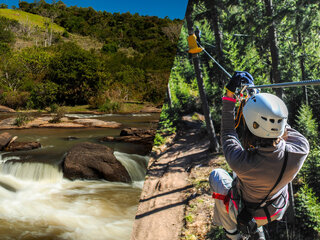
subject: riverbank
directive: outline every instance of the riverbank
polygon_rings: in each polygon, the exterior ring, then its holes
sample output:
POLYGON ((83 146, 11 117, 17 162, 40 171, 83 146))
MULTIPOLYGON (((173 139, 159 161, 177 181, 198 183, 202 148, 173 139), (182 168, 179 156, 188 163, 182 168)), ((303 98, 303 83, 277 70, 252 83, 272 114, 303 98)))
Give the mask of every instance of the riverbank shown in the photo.
MULTIPOLYGON (((96 119, 108 115, 117 114, 123 116, 151 114, 160 114, 161 108, 145 103, 125 103, 120 110, 114 113, 102 112, 95 109, 91 109, 89 105, 77 106, 72 107, 68 106, 58 107, 53 111, 48 108, 44 110, 25 110, 17 112, 12 109, 2 106, 0 106, 2 110, 0 118, 0 130, 18 129, 41 128, 119 128, 123 125, 115 121, 104 121, 100 119, 96 119), (78 114, 82 115, 79 120, 78 114)), ((158 118, 157 120, 152 123, 158 123, 158 118)))
MULTIPOLYGON (((160 113, 161 111, 161 106, 157 106, 150 103, 136 102, 123 102, 119 104, 121 105, 117 111, 109 111, 103 112, 98 109, 94 109, 89 106, 91 105, 73 106, 64 106, 65 110, 69 113, 77 113, 98 114, 120 114, 141 113, 160 113)), ((47 108, 46 110, 48 111, 51 109, 47 108)))
MULTIPOLYGON (((161 111, 161 106, 157 106, 153 104, 149 103, 137 102, 123 102, 122 104, 121 102, 119 109, 116 111, 99 111, 99 109, 95 109, 88 105, 67 106, 63 106, 64 110, 69 113, 73 113, 94 114, 112 114, 110 113, 116 114, 120 114, 141 113, 160 113, 161 111)), ((52 112, 53 109, 49 108, 49 107, 43 110, 34 109, 22 110, 18 109, 16 110, 3 106, 0 105, 0 112, 12 113, 15 112, 29 113, 33 113, 37 112, 44 113, 52 112)))

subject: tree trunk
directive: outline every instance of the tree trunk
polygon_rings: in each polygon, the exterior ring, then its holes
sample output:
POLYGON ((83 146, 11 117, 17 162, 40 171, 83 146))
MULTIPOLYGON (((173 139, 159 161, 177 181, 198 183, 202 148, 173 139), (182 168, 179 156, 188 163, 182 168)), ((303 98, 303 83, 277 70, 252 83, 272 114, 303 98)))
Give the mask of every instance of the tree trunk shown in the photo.
MULTIPOLYGON (((196 75, 197 79, 197 83, 201 100, 202 104, 203 113, 205 117, 206 124, 208 135, 210 142, 210 150, 214 152, 218 152, 219 150, 219 143, 216 137, 216 136, 213 123, 211 117, 206 94, 205 92, 203 80, 200 67, 200 61, 198 55, 199 54, 192 54, 192 58, 196 75)), ((186 17, 189 35, 195 34, 194 33, 191 15, 193 8, 193 1, 190 0, 187 8, 186 17)))
MULTIPOLYGON (((302 42, 301 32, 299 29, 298 34, 298 42, 299 46, 302 50, 302 54, 299 58, 301 73, 301 81, 307 80, 307 78, 305 70, 305 61, 304 50, 302 42)), ((307 86, 304 86, 303 89, 306 104, 308 105, 308 99, 307 86)))
MULTIPOLYGON (((272 81, 275 83, 280 83, 281 81, 281 74, 279 68, 279 52, 277 44, 277 38, 274 20, 273 19, 273 9, 272 0, 265 0, 266 12, 266 14, 270 21, 270 25, 268 31, 268 36, 270 47, 272 63, 272 81)), ((276 91, 276 95, 281 98, 283 97, 283 89, 281 88, 277 88, 276 91)))
MULTIPOLYGON (((205 1, 204 3, 207 9, 208 9, 209 15, 210 16, 208 19, 213 30, 215 39, 215 51, 217 55, 217 61, 223 66, 225 62, 223 51, 222 42, 222 34, 220 30, 219 23, 219 15, 217 10, 216 1, 217 0, 214 0, 210 1, 205 1)), ((212 67, 214 68, 209 68, 209 74, 211 79, 217 78, 218 79, 218 83, 220 88, 223 89, 223 88, 225 84, 225 78, 226 80, 224 73, 216 66, 212 67)))
POLYGON ((167 95, 168 103, 169 107, 172 107, 172 100, 170 99, 172 99, 171 95, 170 82, 169 80, 167 87, 167 95))

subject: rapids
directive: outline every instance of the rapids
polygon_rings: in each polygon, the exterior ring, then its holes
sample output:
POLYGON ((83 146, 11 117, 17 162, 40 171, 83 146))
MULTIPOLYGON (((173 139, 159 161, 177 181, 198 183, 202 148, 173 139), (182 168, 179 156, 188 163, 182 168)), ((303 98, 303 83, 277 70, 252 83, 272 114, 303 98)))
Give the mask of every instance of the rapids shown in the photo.
MULTIPOLYGON (((133 180, 130 184, 114 182, 81 180, 71 181, 63 178, 60 164, 66 151, 74 144, 83 141, 96 142, 97 137, 109 135, 117 135, 120 130, 110 129, 83 129, 79 130, 29 129, 30 130, 8 131, 13 135, 17 135, 22 140, 38 140, 44 146, 40 149, 16 153, 0 153, 0 239, 40 239, 119 240, 130 239, 131 230, 145 176, 149 156, 142 156, 134 152, 140 147, 133 144, 111 143, 105 144, 115 149, 115 157, 124 165, 133 180), (69 136, 73 136, 77 138, 71 141, 64 139, 69 136)), ((118 122, 124 123, 124 127, 150 127, 150 116, 101 116, 109 121, 116 117, 118 122)), ((79 115, 72 117, 88 117, 79 115)))

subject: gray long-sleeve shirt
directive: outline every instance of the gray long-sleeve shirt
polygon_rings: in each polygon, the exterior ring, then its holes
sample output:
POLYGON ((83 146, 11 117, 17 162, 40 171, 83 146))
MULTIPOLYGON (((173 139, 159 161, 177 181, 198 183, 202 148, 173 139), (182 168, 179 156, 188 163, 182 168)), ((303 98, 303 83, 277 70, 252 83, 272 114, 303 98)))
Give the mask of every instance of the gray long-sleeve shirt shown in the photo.
MULTIPOLYGON (((257 203, 261 202, 267 195, 274 185, 278 178, 283 165, 285 149, 287 145, 288 156, 288 160, 286 168, 282 178, 279 183, 269 196, 267 200, 275 199, 282 194, 283 197, 278 198, 273 204, 275 208, 269 209, 271 216, 279 208, 284 206, 287 196, 287 184, 294 179, 302 166, 309 152, 309 144, 307 140, 302 134, 291 128, 287 128, 288 133, 288 137, 286 141, 282 140, 275 146, 265 147, 259 147, 256 151, 250 152, 246 150, 242 147, 235 130, 234 113, 235 103, 227 100, 223 100, 222 116, 221 137, 224 152, 226 160, 233 171, 237 174, 239 181, 237 181, 237 189, 241 190, 243 199, 248 202, 257 203)), ((263 211, 258 211, 257 216, 264 215, 263 211)))

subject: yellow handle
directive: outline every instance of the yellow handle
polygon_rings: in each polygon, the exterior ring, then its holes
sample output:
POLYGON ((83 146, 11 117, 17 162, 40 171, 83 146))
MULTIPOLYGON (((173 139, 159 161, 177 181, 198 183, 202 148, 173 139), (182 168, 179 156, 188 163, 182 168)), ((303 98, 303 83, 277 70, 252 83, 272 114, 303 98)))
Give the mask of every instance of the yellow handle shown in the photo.
POLYGON ((191 34, 188 38, 189 52, 189 53, 196 54, 196 53, 200 53, 202 50, 197 44, 196 37, 194 33, 192 36, 191 34))

